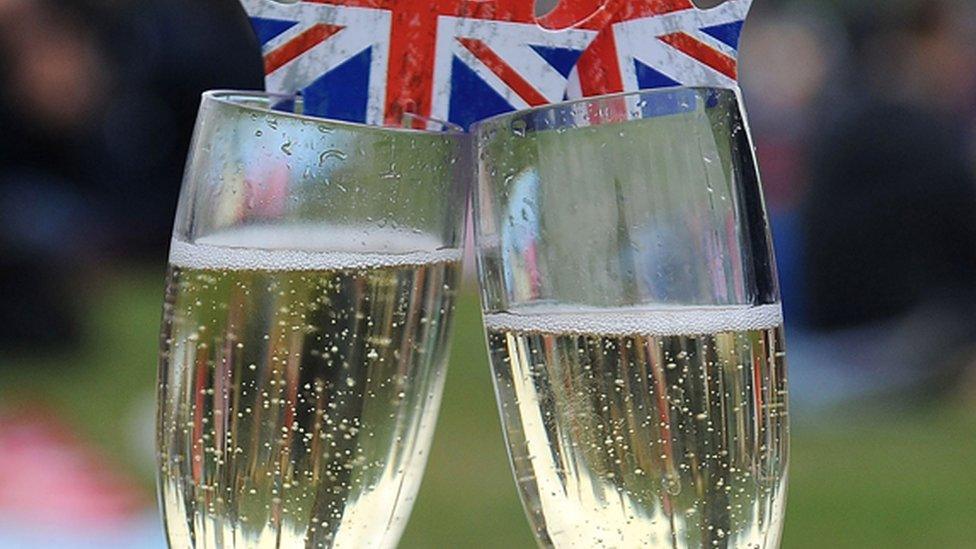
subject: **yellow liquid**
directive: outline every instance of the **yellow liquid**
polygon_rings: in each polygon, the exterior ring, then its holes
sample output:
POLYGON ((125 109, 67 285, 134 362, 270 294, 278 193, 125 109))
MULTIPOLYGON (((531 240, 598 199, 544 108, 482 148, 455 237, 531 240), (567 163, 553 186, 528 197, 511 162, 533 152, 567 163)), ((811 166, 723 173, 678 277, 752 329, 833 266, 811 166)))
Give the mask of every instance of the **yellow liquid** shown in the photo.
POLYGON ((764 310, 740 308, 649 311, 618 310, 486 315, 490 353, 502 419, 522 500, 541 546, 556 547, 775 548, 779 544, 784 506, 788 452, 787 393, 782 329, 776 305, 764 310), (680 333, 697 325, 713 331, 680 333))
POLYGON ((264 266, 270 252, 174 244, 174 254, 185 266, 171 265, 167 281, 161 352, 158 431, 160 489, 170 547, 263 547, 394 547, 409 514, 422 475, 442 393, 459 261, 418 257, 318 253, 312 252, 271 259, 283 266, 296 258, 312 266, 308 269, 274 270, 241 268, 250 264, 264 266), (218 264, 212 268, 200 268, 210 255, 218 264))

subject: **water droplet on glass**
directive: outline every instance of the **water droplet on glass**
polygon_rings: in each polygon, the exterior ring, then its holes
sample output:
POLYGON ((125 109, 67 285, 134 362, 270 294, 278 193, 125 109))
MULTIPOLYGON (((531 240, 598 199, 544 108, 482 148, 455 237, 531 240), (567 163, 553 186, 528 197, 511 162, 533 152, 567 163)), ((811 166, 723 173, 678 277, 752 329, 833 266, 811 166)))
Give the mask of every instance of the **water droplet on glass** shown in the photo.
POLYGON ((681 485, 680 481, 676 478, 672 476, 668 476, 662 479, 662 483, 664 487, 668 494, 673 495, 679 495, 681 491, 681 485))
POLYGON ((329 159, 334 159, 339 161, 343 161, 347 159, 348 155, 344 152, 340 150, 336 149, 329 149, 320 154, 319 159, 319 164, 322 165, 329 159))
POLYGON ((523 120, 514 120, 511 124, 512 133, 517 137, 525 137, 527 130, 527 123, 523 120))
POLYGON ((395 163, 391 163, 389 170, 380 174, 381 179, 400 179, 401 175, 398 171, 395 163))

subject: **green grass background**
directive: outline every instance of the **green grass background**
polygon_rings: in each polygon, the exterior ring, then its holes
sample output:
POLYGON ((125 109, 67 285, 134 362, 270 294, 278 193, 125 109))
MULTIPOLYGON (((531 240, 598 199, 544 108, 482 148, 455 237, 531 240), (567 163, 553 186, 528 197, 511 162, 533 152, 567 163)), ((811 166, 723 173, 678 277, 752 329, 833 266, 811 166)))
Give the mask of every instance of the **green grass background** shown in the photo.
MULTIPOLYGON (((784 548, 976 548, 973 516, 976 511, 976 413, 949 405, 886 416, 867 406, 815 423, 794 424, 789 498, 784 548)), ((0 411, 51 408, 81 435, 97 443, 113 460, 106 465, 127 468, 144 481, 147 505, 151 505, 153 485, 146 447, 134 441, 152 436, 148 421, 134 428, 133 417, 145 417, 154 396, 158 323, 162 291, 162 269, 124 270, 100 277, 87 292, 86 340, 81 350, 62 357, 38 356, 0 357, 0 411)), ((453 547, 496 548, 533 547, 532 537, 520 507, 508 466, 490 382, 475 292, 469 285, 459 306, 449 375, 438 427, 424 482, 401 548, 453 547)))

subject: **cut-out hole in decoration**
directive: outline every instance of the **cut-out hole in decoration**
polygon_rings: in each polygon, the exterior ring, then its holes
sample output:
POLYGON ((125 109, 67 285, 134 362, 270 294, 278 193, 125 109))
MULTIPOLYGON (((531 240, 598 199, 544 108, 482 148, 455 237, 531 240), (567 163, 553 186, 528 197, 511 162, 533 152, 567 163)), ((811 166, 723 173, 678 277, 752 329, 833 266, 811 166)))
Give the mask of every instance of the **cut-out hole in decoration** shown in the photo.
POLYGON ((702 9, 710 9, 718 6, 724 3, 729 0, 692 0, 692 2, 697 8, 702 9))
POLYGON ((534 5, 535 13, 536 17, 543 17, 552 11, 558 5, 558 0, 536 0, 534 5))
POLYGON ((588 19, 611 0, 534 0, 535 12, 538 24, 542 27, 549 30, 561 30, 576 27, 579 23, 588 19))

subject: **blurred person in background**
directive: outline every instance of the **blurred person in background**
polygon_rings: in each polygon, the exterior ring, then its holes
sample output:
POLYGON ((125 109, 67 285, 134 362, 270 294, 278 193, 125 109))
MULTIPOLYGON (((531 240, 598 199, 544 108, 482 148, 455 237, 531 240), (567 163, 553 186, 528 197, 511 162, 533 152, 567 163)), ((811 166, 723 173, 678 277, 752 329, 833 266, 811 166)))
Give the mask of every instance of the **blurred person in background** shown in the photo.
POLYGON ((0 350, 53 350, 73 345, 78 335, 76 311, 85 288, 78 274, 107 259, 161 262, 167 246, 185 156, 201 91, 215 87, 261 89, 264 78, 259 50, 237 0, 0 0, 0 281, 4 304, 0 311, 0 350))
POLYGON ((805 323, 814 337, 800 337, 794 348, 802 379, 817 370, 809 388, 855 400, 901 393, 905 398, 886 398, 886 404, 925 401, 953 388, 976 354, 976 187, 973 171, 973 135, 976 101, 976 51, 973 7, 970 3, 920 0, 881 13, 874 5, 853 19, 854 61, 846 75, 841 75, 821 110, 819 134, 814 143, 808 171, 810 179, 803 206, 802 268, 806 308, 805 323))
MULTIPOLYGON (((0 373, 5 374, 0 397, 0 547, 144 547, 162 544, 149 496, 134 474, 140 459, 151 468, 152 387, 149 383, 108 403, 84 382, 93 379, 107 387, 128 387, 125 379, 140 378, 153 367, 150 360, 120 358, 123 369, 100 377, 98 370, 115 367, 93 349, 113 340, 92 313, 93 301, 105 295, 97 283, 145 263, 155 265, 162 274, 185 158, 201 92, 213 88, 263 88, 263 67, 259 48, 238 0, 0 0, 0 296, 0 373), (100 413, 112 418, 102 435, 110 432, 115 445, 96 446, 88 439, 96 429, 86 424, 100 413), (89 400, 82 409, 71 407, 76 391, 89 400), (126 469, 122 456, 132 456, 126 469), (35 371, 42 366, 58 372, 35 371)), ((131 333, 152 333, 157 326, 126 328, 125 323, 139 322, 125 303, 121 311, 119 341, 131 333)), ((136 348, 152 349, 152 337, 137 342, 136 348)))
POLYGON ((810 181, 809 146, 819 128, 817 123, 821 98, 831 92, 833 80, 847 62, 847 40, 834 12, 819 4, 803 3, 783 5, 771 2, 757 2, 748 24, 742 52, 741 80, 748 107, 774 237, 786 318, 793 324, 805 317, 805 296, 803 292, 801 250, 802 245, 800 205, 810 181))

